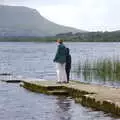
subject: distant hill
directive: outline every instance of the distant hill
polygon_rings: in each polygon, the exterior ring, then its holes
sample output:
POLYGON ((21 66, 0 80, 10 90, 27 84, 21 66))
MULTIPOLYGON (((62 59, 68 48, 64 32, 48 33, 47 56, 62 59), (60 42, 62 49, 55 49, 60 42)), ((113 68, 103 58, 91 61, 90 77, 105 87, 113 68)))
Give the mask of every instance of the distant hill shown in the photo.
POLYGON ((11 6, 6 6, 0 5, 0 37, 3 36, 50 36, 55 35, 60 33, 64 33, 73 32, 73 33, 80 32, 84 32, 83 30, 75 29, 76 28, 67 27, 60 25, 54 23, 41 16, 39 12, 37 10, 25 7, 11 6))

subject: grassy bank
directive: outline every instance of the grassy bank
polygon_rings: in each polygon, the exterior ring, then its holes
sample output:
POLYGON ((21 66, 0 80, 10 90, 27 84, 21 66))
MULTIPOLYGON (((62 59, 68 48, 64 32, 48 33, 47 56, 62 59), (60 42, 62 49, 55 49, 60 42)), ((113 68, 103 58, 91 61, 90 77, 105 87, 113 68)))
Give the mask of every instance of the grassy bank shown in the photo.
POLYGON ((0 38, 0 42, 52 42, 56 41, 57 38, 53 37, 6 37, 4 38, 0 38))

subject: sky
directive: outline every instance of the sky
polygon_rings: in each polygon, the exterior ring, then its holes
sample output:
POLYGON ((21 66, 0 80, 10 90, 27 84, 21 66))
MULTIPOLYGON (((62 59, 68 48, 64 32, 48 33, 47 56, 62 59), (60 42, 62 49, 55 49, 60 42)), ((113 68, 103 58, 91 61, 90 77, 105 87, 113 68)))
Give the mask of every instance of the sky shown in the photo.
POLYGON ((40 12, 41 15, 47 18, 47 19, 56 23, 59 24, 76 28, 89 31, 111 31, 120 30, 120 12, 119 14, 120 8, 120 0, 0 0, 0 4, 9 5, 20 6, 24 6, 36 9, 40 12))

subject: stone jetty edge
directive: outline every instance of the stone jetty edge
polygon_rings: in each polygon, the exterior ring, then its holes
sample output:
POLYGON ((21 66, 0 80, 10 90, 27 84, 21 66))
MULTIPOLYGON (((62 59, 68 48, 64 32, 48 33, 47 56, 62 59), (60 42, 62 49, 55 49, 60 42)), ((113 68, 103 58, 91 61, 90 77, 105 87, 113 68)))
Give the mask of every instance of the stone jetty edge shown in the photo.
MULTIPOLYGON (((114 101, 114 102, 108 99, 108 100, 97 97, 100 95, 97 96, 98 93, 93 90, 93 91, 88 89, 84 90, 80 88, 78 90, 78 87, 74 86, 74 83, 78 85, 85 86, 87 85, 92 86, 92 85, 82 83, 75 81, 74 82, 72 81, 70 85, 68 84, 56 84, 55 80, 51 85, 50 81, 22 81, 20 85, 25 88, 31 91, 45 94, 50 95, 63 95, 72 96, 70 97, 74 98, 75 102, 82 104, 84 106, 90 107, 96 109, 94 110, 99 110, 116 115, 119 117, 120 117, 120 104, 116 104, 118 103, 114 101)), ((100 85, 99 87, 101 87, 100 85)))

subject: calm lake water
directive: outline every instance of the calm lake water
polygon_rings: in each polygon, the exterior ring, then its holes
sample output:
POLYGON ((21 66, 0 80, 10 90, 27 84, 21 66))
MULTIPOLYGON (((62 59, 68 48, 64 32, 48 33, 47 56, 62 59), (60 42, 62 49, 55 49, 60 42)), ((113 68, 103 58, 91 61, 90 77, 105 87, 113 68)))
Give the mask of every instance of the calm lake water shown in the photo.
MULTIPOLYGON (((0 120, 49 120, 47 119, 56 120, 116 120, 116 118, 113 118, 109 116, 109 115, 99 111, 92 111, 91 109, 83 107, 79 104, 75 104, 73 100, 71 98, 65 97, 48 96, 46 95, 33 93, 26 90, 22 88, 17 84, 10 84, 0 83, 0 120)), ((55 64, 53 63, 53 59, 57 48, 55 43, 34 43, 30 42, 26 43, 2 42, 0 44, 0 73, 10 73, 21 78, 39 78, 49 80, 56 79, 55 64)), ((66 46, 70 48, 71 53, 72 57, 72 67, 79 62, 79 60, 83 61, 87 59, 92 60, 99 59, 103 58, 103 59, 107 57, 112 58, 116 56, 120 56, 120 43, 81 43, 75 42, 77 43, 65 43, 66 46)), ((76 80, 84 81, 82 78, 78 78, 73 72, 71 75, 71 79, 78 79, 76 80)), ((119 85, 119 82, 116 84, 119 85)))
MULTIPOLYGON (((57 47, 55 43, 34 43, 30 42, 26 43, 17 42, 19 43, 9 42, 1 42, 0 45, 0 73, 7 72, 12 74, 16 76, 26 77, 33 78, 41 78, 50 80, 52 79, 56 79, 55 64, 53 63, 53 59, 55 55, 57 47)), ((81 43, 78 42, 74 43, 65 43, 66 46, 70 48, 72 59, 72 67, 80 61, 84 61, 87 59, 91 60, 107 58, 112 58, 116 56, 120 56, 120 43, 81 43)), ((71 79, 76 79, 76 76, 72 72, 71 79)), ((77 79, 78 79, 82 81, 82 79, 78 78, 77 79)))

